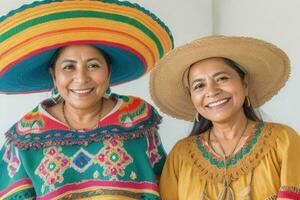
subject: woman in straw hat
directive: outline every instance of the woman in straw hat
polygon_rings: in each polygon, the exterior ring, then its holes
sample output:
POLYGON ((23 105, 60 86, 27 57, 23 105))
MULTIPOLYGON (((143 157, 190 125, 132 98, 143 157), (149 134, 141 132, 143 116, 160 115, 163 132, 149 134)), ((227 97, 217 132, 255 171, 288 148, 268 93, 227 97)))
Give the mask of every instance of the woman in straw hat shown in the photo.
POLYGON ((156 61, 172 48, 173 42, 169 29, 153 14, 136 4, 114 0, 104 1, 78 1, 45 0, 26 5, 0 18, 0 91, 6 94, 39 92, 53 89, 53 98, 44 101, 34 109, 19 120, 6 134, 7 140, 0 152, 0 199, 150 199, 159 199, 158 181, 166 156, 157 132, 161 118, 152 106, 137 97, 110 94, 109 86, 127 82, 135 79, 148 72, 156 61))
POLYGON ((287 126, 275 123, 263 122, 256 114, 253 108, 257 108, 269 100, 283 87, 289 76, 290 70, 290 65, 288 57, 283 51, 271 44, 257 39, 245 37, 211 36, 197 40, 173 50, 157 63, 150 79, 151 93, 153 100, 162 111, 176 118, 192 121, 195 119, 191 136, 178 142, 172 150, 165 164, 161 178, 160 192, 163 200, 212 199, 224 200, 233 199, 251 199, 255 200, 270 199, 300 199, 300 162, 299 158, 300 150, 300 138, 295 131, 287 126))

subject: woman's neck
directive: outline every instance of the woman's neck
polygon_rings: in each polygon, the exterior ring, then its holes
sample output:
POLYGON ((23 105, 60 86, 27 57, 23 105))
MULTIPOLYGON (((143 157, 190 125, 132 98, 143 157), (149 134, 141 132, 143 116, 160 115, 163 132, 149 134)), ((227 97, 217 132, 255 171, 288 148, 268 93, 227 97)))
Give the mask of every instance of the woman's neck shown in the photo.
POLYGON ((62 111, 63 121, 68 125, 70 129, 86 129, 95 128, 102 117, 103 115, 103 108, 105 105, 104 99, 103 97, 99 103, 100 104, 97 104, 88 108, 77 108, 65 102, 62 103, 62 111))
POLYGON ((94 107, 84 108, 77 108, 72 106, 65 102, 64 109, 66 115, 71 117, 73 120, 78 121, 89 121, 99 115, 99 112, 103 109, 101 108, 104 103, 104 101, 102 105, 102 102, 99 102, 99 103, 93 106, 94 107))
POLYGON ((243 129, 245 129, 245 126, 247 126, 248 120, 247 118, 244 114, 237 117, 229 121, 219 122, 213 122, 213 126, 212 128, 214 133, 217 138, 224 140, 231 140, 235 138, 240 136, 242 128, 243 129))

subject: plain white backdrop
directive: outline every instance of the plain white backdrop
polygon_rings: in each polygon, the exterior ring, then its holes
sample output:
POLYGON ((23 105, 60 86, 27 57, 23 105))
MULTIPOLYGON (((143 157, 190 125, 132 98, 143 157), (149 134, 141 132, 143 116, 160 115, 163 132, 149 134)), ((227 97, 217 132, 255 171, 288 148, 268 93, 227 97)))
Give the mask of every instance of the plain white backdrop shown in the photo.
MULTIPOLYGON (((300 106, 297 105, 300 101, 300 88, 299 84, 300 72, 300 47, 297 39, 300 34, 300 14, 298 10, 300 7, 300 1, 296 0, 291 0, 287 1, 281 0, 195 0, 163 0, 159 1, 141 0, 130 0, 130 2, 135 2, 145 7, 157 15, 168 25, 172 32, 175 40, 175 46, 181 45, 200 37, 215 34, 249 36, 256 37, 271 42, 280 47, 288 54, 291 60, 292 70, 290 80, 281 92, 261 108, 265 120, 283 123, 290 126, 300 133, 300 106)), ((47 93, 23 95, 0 95, 0 146, 4 141, 4 133, 21 117, 37 105, 42 100, 51 96, 47 93)), ((164 117, 159 131, 166 151, 169 151, 178 140, 188 135, 189 131, 191 130, 192 124, 188 122, 171 118, 161 113, 164 117)), ((118 93, 139 96, 152 103, 149 93, 148 84, 149 77, 146 75, 140 79, 127 84, 112 88, 112 91, 118 93)), ((7 14, 9 10, 18 8, 23 4, 32 2, 32 0, 2 0, 0 3, 0 16, 7 14)))

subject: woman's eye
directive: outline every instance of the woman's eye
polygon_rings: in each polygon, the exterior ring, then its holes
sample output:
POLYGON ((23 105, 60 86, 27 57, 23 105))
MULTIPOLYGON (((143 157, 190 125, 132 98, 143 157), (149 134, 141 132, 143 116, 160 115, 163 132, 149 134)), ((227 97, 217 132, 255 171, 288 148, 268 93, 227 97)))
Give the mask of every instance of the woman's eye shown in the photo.
POLYGON ((101 67, 97 64, 91 64, 87 66, 89 67, 87 68, 91 69, 95 69, 101 67))
POLYGON ((221 76, 223 77, 218 77, 217 80, 218 82, 222 82, 228 80, 230 78, 226 76, 221 76))
POLYGON ((73 69, 74 67, 74 66, 70 64, 71 65, 66 65, 61 68, 65 71, 69 71, 73 69))
POLYGON ((203 83, 199 83, 195 85, 194 86, 193 88, 194 90, 201 89, 205 86, 203 83))

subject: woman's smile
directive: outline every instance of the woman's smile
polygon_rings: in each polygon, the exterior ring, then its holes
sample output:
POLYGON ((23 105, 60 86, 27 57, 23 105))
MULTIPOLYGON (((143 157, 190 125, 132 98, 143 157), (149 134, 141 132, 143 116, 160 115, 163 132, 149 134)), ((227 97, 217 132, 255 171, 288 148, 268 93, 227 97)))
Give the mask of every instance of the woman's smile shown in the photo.
POLYGON ((93 109, 93 107, 98 107, 105 92, 109 85, 109 69, 104 57, 95 47, 88 45, 75 45, 73 46, 69 46, 63 49, 55 64, 54 72, 52 73, 54 82, 59 91, 60 94, 66 102, 66 106, 70 105, 75 108, 80 109, 93 109))
POLYGON ((90 94, 94 91, 94 88, 88 88, 86 89, 70 89, 70 93, 71 92, 79 96, 86 96, 90 94))
POLYGON ((223 107, 232 99, 230 98, 225 98, 223 99, 217 100, 207 104, 205 107, 212 109, 218 109, 223 107))

